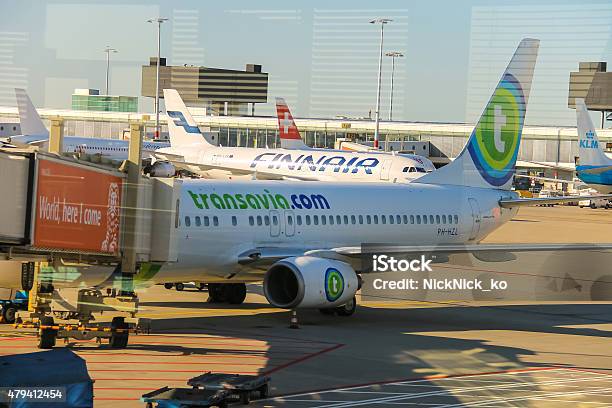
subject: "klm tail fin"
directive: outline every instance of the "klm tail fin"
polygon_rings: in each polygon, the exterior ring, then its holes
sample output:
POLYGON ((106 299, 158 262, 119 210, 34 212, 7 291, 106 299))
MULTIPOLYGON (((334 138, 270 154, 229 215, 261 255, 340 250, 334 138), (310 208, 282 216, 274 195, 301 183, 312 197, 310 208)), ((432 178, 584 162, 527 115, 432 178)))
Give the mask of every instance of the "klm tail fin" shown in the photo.
POLYGON ((420 183, 443 184, 490 188, 510 189, 514 173, 531 85, 539 47, 539 39, 523 39, 515 52, 493 94, 487 104, 464 149, 453 162, 414 181, 420 183))
POLYGON ((303 141, 288 107, 284 99, 277 97, 276 100, 276 105, 279 128, 281 147, 287 149, 307 149, 309 148, 303 141))
POLYGON ((213 146, 206 141, 197 125, 177 91, 173 89, 163 89, 166 109, 168 117, 168 128, 171 147, 177 147, 198 144, 213 146))
POLYGON ((44 136, 48 137, 48 131, 36 110, 31 100, 24 89, 15 88, 15 91, 18 109, 20 121, 21 132, 23 135, 34 136, 32 135, 40 136, 44 136))
POLYGON ((606 156, 600 145, 595 129, 594 125, 588 111, 584 100, 577 98, 576 101, 577 128, 579 139, 579 161, 578 165, 583 166, 591 166, 612 165, 612 159, 606 156))

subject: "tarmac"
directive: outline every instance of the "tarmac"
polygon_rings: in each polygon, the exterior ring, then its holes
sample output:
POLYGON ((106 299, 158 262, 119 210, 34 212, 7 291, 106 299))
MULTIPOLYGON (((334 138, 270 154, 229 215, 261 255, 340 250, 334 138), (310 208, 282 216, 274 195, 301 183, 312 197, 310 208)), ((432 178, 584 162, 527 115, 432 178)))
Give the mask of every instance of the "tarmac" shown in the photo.
MULTIPOLYGON (((140 395, 164 386, 186 387, 186 381, 206 371, 271 375, 272 398, 250 403, 254 407, 412 407, 612 407, 612 302, 505 302, 483 301, 437 302, 378 300, 361 302, 353 317, 324 316, 315 311, 299 311, 300 329, 289 329, 289 312, 268 306, 258 285, 250 285, 247 300, 241 307, 206 303, 207 294, 189 285, 182 293, 157 286, 141 293, 141 316, 152 319, 152 334, 131 336, 128 349, 118 350, 90 341, 76 341, 66 345, 86 360, 89 372, 95 381, 95 407, 143 407, 140 395)), ((612 242, 612 211, 557 206, 521 209, 517 217, 490 236, 485 242, 596 242, 612 242)), ((0 355, 38 351, 34 335, 0 324, 0 355)))

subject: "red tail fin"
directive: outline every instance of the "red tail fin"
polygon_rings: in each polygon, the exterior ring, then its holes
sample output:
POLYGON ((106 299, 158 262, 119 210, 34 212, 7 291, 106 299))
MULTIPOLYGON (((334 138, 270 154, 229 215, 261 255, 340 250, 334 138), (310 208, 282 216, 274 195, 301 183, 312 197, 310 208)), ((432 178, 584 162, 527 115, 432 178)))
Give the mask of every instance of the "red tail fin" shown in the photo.
POLYGON ((279 131, 281 142, 281 147, 284 148, 291 149, 308 148, 303 142, 290 111, 284 99, 276 97, 276 104, 279 126, 279 131))

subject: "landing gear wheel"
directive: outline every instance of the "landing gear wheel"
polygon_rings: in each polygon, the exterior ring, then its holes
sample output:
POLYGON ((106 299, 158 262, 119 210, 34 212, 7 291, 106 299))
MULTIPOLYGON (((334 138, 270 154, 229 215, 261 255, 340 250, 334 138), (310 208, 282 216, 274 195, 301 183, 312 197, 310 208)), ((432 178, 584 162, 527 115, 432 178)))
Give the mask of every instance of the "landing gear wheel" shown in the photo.
POLYGON ((175 289, 178 291, 183 291, 184 289, 184 284, 179 282, 177 283, 175 283, 175 289))
POLYGON ((336 311, 336 309, 334 308, 323 308, 319 309, 319 312, 324 315, 334 315, 336 311))
POLYGON ((206 288, 206 284, 201 282, 200 282, 196 284, 196 286, 199 291, 202 291, 206 288))
POLYGON ((111 323, 111 327, 112 333, 110 339, 109 344, 111 348, 126 348, 128 343, 129 336, 129 332, 127 331, 129 328, 128 324, 124 322, 124 317, 114 317, 111 323), (117 329, 122 331, 116 331, 117 329))
POLYGON ((246 405, 248 405, 250 402, 250 393, 248 392, 244 392, 240 394, 240 400, 241 404, 246 405))
MULTIPOLYGON (((39 339, 38 348, 43 349, 50 349, 54 347, 56 343, 57 330, 50 328, 39 328, 39 339)), ((53 317, 49 316, 44 316, 40 318, 40 326, 54 326, 54 322, 53 317)))
POLYGON ((173 285, 172 283, 164 283, 165 290, 166 289, 172 289, 173 285))
POLYGON ((337 314, 340 316, 349 316, 353 315, 356 310, 357 304, 356 299, 354 296, 350 301, 343 305, 337 308, 336 309, 337 314))
POLYGON ((209 293, 208 302, 211 303, 220 303, 225 301, 225 294, 223 288, 223 284, 213 283, 207 285, 208 287, 208 295, 209 293))
POLYGON ((242 283, 235 284, 226 284, 225 290, 226 296, 228 303, 233 304, 241 304, 245 301, 247 291, 246 290, 246 284, 242 283))
POLYGON ((10 304, 9 305, 5 305, 2 309, 2 316, 5 323, 11 324, 15 323, 15 318, 17 310, 15 306, 14 306, 10 304))

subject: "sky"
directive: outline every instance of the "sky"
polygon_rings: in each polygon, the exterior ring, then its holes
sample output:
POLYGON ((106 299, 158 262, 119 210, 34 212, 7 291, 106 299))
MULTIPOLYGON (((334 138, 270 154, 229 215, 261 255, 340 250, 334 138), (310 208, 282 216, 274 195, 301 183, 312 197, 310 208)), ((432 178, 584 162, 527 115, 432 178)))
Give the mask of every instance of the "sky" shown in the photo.
MULTIPOLYGON (((405 56, 395 60, 393 103, 393 120, 452 122, 472 122, 476 120, 520 39, 529 36, 541 39, 541 47, 527 117, 526 124, 568 126, 574 125, 574 111, 566 107, 569 72, 577 70, 579 61, 612 61, 612 1, 582 0, 485 1, 481 0, 343 1, 198 1, 190 0, 156 1, 116 0, 84 1, 1 0, 0 5, 0 106, 15 106, 13 87, 26 87, 37 107, 68 108, 74 88, 104 88, 106 67, 104 47, 109 45, 120 52, 111 55, 110 94, 139 96, 141 111, 153 111, 152 99, 140 96, 141 66, 156 54, 156 27, 145 20, 161 16, 170 20, 162 25, 162 56, 167 58, 169 65, 193 64, 219 68, 242 69, 249 63, 261 64, 269 76, 268 104, 257 105, 255 114, 272 115, 274 96, 284 96, 295 115, 301 117, 368 117, 375 109, 380 27, 367 22, 376 17, 392 18, 392 22, 385 26, 384 52, 399 51, 405 56)), ((391 58, 384 57, 380 116, 389 118, 391 58)))

